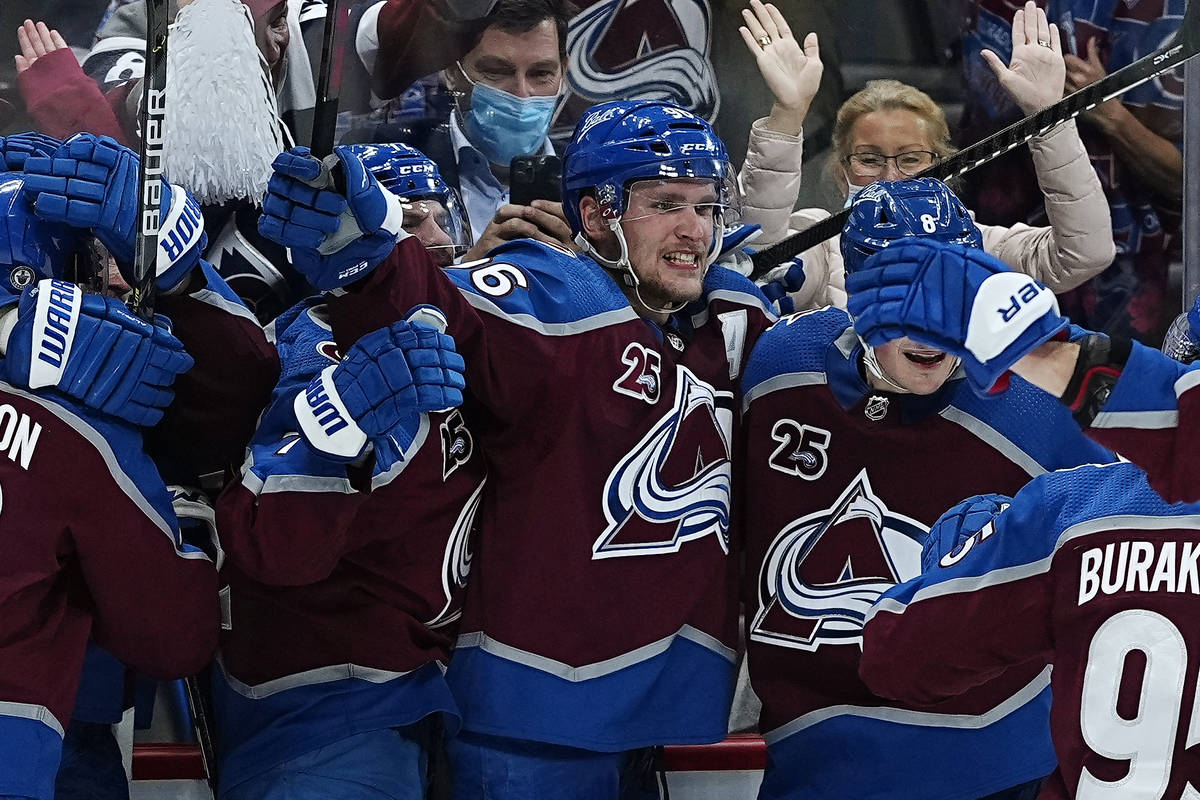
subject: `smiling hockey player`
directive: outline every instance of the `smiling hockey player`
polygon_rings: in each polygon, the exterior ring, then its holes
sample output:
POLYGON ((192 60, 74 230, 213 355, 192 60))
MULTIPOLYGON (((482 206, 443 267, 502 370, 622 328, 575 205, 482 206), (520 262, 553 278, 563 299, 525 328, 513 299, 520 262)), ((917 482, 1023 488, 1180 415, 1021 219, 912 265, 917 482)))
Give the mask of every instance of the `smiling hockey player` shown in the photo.
MULTIPOLYGON (((1048 675, 1040 670, 1015 670, 1008 681, 932 709, 917 710, 871 693, 858 677, 863 618, 872 601, 889 587, 919 572, 921 545, 938 515, 963 497, 983 491, 1015 491, 1045 470, 1109 458, 1106 453, 1079 433, 1064 409, 1036 389, 1017 381, 1005 392, 985 398, 995 378, 929 343, 897 338, 880 347, 863 346, 844 311, 831 308, 785 316, 758 340, 743 379, 744 432, 739 484, 747 538, 747 631, 750 682, 763 703, 760 725, 770 756, 759 798, 962 800, 1030 797, 1055 764, 1048 731, 1048 675)), ((944 184, 928 179, 875 183, 860 192, 841 237, 842 256, 851 275, 876 251, 887 252, 912 238, 946 242, 979 252, 980 236, 965 208, 944 184)))

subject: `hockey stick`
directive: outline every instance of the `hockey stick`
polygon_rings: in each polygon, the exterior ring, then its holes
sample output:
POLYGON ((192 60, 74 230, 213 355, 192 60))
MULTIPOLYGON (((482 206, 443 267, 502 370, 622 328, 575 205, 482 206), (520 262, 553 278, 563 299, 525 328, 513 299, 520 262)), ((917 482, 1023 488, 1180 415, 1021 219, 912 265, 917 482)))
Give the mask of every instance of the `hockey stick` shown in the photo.
MULTIPOLYGON (((1170 43, 1096 82, 1080 89, 1052 105, 960 151, 920 173, 920 177, 929 177, 945 180, 959 176, 1015 148, 1088 110, 1180 65, 1200 52, 1200 0, 1187 2, 1181 25, 1170 43)), ((845 209, 752 256, 754 267, 751 277, 756 280, 770 270, 825 240, 840 234, 850 214, 850 209, 845 209)))
POLYGON ((310 150, 315 157, 322 159, 333 151, 339 102, 342 62, 342 53, 334 54, 335 44, 341 24, 338 13, 338 0, 327 0, 325 26, 323 31, 322 52, 317 84, 317 101, 314 113, 310 150), (330 97, 331 87, 336 77, 334 96, 330 97))
POLYGON ((191 676, 183 679, 187 699, 198 744, 200 749, 207 782, 211 793, 215 799, 218 795, 218 787, 217 762, 209 710, 211 705, 203 691, 200 681, 203 677, 206 681, 211 673, 211 667, 207 667, 198 676, 191 676))
POLYGON ((167 55, 168 12, 166 0, 146 0, 147 32, 141 106, 139 114, 141 141, 139 149, 140 163, 138 189, 139 209, 134 251, 133 280, 130 307, 142 319, 152 321, 161 216, 163 144, 167 55))

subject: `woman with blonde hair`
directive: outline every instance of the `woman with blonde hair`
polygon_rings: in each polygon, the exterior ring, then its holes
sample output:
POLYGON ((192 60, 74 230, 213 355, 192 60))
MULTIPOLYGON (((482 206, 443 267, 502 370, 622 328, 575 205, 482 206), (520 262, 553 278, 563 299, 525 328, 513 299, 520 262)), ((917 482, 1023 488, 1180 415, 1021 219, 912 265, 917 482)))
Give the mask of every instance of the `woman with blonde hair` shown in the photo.
MULTIPOLYGON (((767 117, 752 123, 746 158, 739 177, 743 193, 742 221, 761 225, 760 249, 830 216, 823 208, 793 210, 800 189, 804 118, 819 85, 822 70, 817 35, 810 32, 800 44, 774 5, 753 0, 743 14, 746 25, 739 29, 776 101, 767 117)), ((1079 285, 1108 266, 1114 255, 1109 207, 1073 121, 1069 121, 1028 142, 1039 183, 1046 199, 1048 227, 979 225, 985 250, 1060 293, 1079 285)), ((899 180, 915 175, 954 152, 944 112, 925 92, 895 80, 874 80, 842 104, 835 119, 829 175, 850 203, 861 188, 878 180, 899 180)), ((1061 99, 1066 75, 1057 25, 1048 24, 1044 11, 1029 2, 1013 16, 1013 58, 1007 67, 992 51, 982 53, 1004 88, 1028 116, 1061 99)), ((838 236, 803 252, 805 280, 792 297, 797 309, 845 304, 844 271, 838 236)))

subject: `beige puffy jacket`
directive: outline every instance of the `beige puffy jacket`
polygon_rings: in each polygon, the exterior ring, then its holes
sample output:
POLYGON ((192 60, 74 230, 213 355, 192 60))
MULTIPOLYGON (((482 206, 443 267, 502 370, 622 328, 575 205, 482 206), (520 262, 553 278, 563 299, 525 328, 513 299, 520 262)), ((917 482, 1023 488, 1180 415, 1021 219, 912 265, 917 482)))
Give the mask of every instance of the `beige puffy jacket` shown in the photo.
MULTIPOLYGON (((1115 253, 1108 202, 1081 141, 1074 120, 1028 142, 1051 226, 1047 227, 979 225, 986 250, 1017 270, 1031 275, 1057 293, 1078 286, 1110 265, 1115 253)), ((746 158, 738 177, 743 197, 742 222, 761 225, 762 233, 754 245, 760 250, 831 215, 821 208, 793 210, 800 188, 803 133, 799 137, 766 130, 763 118, 751 126, 746 158)), ((798 309, 830 305, 845 306, 844 269, 838 237, 833 237, 802 253, 805 276, 802 288, 792 296, 798 309)))

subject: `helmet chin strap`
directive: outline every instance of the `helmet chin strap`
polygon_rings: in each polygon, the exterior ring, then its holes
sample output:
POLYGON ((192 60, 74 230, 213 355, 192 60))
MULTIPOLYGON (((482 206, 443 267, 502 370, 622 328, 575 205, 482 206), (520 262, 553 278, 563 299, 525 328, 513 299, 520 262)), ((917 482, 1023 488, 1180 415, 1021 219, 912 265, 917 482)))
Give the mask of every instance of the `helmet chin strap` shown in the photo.
MULTIPOLYGON (((620 249, 620 256, 615 260, 606 258, 596 250, 582 232, 576 235, 575 240, 585 254, 589 255, 606 268, 619 273, 622 281, 633 290, 636 299, 643 307, 654 313, 669 314, 675 313, 686 306, 686 302, 660 308, 650 304, 640 294, 640 279, 629 260, 627 243, 618 217, 608 223, 611 230, 615 233, 620 249)), ((707 271, 708 264, 704 266, 707 271)))

